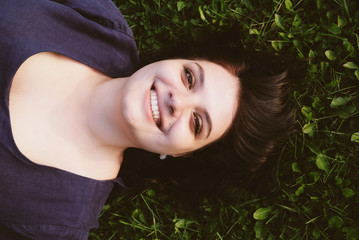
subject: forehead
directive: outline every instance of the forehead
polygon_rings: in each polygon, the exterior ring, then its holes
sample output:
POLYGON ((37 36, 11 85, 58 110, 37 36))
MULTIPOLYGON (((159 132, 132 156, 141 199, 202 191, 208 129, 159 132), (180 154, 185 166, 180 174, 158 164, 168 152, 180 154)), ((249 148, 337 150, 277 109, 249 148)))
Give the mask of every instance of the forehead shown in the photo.
POLYGON ((221 137, 230 127, 238 108, 240 84, 238 77, 228 71, 228 69, 218 64, 204 60, 195 61, 202 66, 204 75, 203 88, 203 104, 205 109, 207 110, 212 121, 212 132, 209 138, 213 141, 221 137))

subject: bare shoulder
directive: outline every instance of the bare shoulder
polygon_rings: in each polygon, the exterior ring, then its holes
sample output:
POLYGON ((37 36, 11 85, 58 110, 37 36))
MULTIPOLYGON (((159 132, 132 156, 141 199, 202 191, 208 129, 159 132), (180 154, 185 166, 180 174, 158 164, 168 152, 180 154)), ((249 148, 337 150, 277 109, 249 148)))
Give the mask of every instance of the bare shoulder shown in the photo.
POLYGON ((82 115, 78 113, 82 106, 80 101, 83 97, 84 89, 90 88, 103 78, 108 76, 86 65, 60 54, 49 52, 43 52, 30 57, 21 65, 14 76, 10 91, 9 111, 13 137, 18 149, 31 161, 38 164, 55 167, 64 170, 84 176, 97 179, 109 179, 115 177, 119 169, 118 161, 109 161, 107 165, 89 158, 83 150, 77 146, 74 137, 84 135, 77 129, 82 129, 79 125, 82 115))
MULTIPOLYGON (((85 74, 92 74, 98 71, 88 66, 70 58, 60 54, 51 52, 43 52, 34 55, 30 57, 22 63, 14 76, 13 81, 11 87, 11 94, 23 93, 24 91, 28 92, 29 89, 35 89, 39 87, 43 88, 49 86, 53 86, 54 82, 56 84, 64 83, 64 81, 58 81, 58 78, 62 78, 63 80, 71 75, 76 75, 81 76, 85 74)), ((99 71, 98 74, 102 74, 99 71)))

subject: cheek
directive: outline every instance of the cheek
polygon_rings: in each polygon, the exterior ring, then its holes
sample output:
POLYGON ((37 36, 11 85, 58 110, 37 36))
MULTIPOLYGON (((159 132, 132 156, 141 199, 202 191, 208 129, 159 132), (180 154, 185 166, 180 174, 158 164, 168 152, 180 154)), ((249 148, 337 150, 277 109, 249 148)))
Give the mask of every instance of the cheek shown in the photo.
POLYGON ((195 146, 195 142, 193 137, 191 133, 188 132, 188 130, 182 130, 179 128, 177 129, 171 129, 170 134, 167 135, 165 143, 168 150, 172 152, 177 154, 179 153, 183 153, 187 152, 192 151, 195 146))
POLYGON ((179 67, 169 67, 167 68, 162 68, 157 70, 155 75, 156 79, 160 81, 161 83, 170 88, 177 88, 182 85, 181 72, 181 68, 179 67))

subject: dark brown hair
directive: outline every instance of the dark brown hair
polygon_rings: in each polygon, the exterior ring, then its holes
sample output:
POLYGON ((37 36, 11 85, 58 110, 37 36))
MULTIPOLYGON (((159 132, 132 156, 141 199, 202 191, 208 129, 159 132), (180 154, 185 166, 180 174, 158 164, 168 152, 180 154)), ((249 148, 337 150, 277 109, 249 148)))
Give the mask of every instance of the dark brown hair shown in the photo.
MULTIPOLYGON (((167 159, 163 161, 158 159, 158 154, 153 154, 138 150, 128 150, 125 154, 125 160, 121 170, 121 176, 130 182, 134 182, 138 175, 155 182, 160 181, 170 182, 177 186, 194 189, 196 193, 200 191, 205 192, 212 191, 214 186, 220 186, 219 182, 229 178, 239 180, 261 167, 275 150, 278 143, 289 136, 293 131, 294 120, 292 110, 288 103, 288 99, 293 79, 304 77, 293 68, 297 61, 277 55, 243 49, 241 41, 236 31, 229 31, 204 36, 200 41, 168 47, 156 53, 143 54, 143 65, 160 60, 177 58, 196 59, 205 59, 222 65, 236 76, 240 82, 239 107, 232 125, 226 134, 219 140, 201 149, 186 157, 167 159), (132 158, 128 162, 126 158, 132 158)), ((298 72, 306 72, 302 70, 298 72)))

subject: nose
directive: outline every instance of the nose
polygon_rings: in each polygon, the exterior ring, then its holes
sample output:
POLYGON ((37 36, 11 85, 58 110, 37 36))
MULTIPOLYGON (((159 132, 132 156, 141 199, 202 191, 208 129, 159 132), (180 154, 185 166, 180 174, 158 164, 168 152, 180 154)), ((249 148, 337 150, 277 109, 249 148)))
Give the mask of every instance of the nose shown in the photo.
POLYGON ((194 95, 194 94, 189 93, 171 92, 169 94, 169 104, 170 114, 175 117, 177 117, 182 114, 182 112, 186 110, 187 109, 191 109, 195 107, 196 103, 196 99, 194 95))

